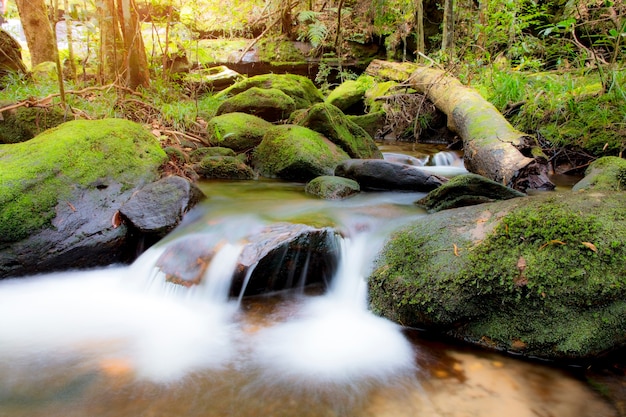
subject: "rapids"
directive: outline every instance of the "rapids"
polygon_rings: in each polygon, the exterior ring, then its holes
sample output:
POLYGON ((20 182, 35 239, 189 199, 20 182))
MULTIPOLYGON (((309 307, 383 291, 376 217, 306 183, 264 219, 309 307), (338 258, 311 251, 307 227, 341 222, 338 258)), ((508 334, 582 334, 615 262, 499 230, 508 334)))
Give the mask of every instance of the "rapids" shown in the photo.
POLYGON ((342 201, 321 201, 305 195, 302 185, 269 181, 204 183, 208 200, 188 216, 184 224, 131 265, 83 271, 74 271, 0 281, 0 417, 92 417, 183 416, 188 417, 305 416, 515 416, 614 416, 614 411, 593 391, 566 371, 490 353, 441 344, 368 312, 366 279, 373 259, 391 230, 427 214, 412 204, 424 193, 364 193, 342 201), (336 227, 345 236, 339 247, 342 261, 329 288, 310 288, 241 299, 228 299, 229 280, 247 232, 278 220, 336 227), (177 239, 201 231, 220 246, 201 285, 189 288, 167 282, 154 265, 160 254, 177 239))

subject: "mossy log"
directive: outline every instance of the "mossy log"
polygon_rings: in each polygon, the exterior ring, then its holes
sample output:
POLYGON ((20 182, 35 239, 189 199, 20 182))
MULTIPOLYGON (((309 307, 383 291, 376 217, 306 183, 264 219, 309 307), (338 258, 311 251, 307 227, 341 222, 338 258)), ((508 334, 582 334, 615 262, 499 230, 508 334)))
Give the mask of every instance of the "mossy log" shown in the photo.
POLYGON ((547 176, 548 169, 547 160, 533 137, 514 128, 510 124, 499 111, 476 91, 464 85, 457 79, 438 69, 411 63, 398 63, 378 60, 374 60, 365 71, 370 75, 407 83, 434 103, 437 108, 447 115, 449 129, 457 133, 463 141, 465 166, 469 171, 524 192, 530 189, 553 190, 554 186, 547 176))

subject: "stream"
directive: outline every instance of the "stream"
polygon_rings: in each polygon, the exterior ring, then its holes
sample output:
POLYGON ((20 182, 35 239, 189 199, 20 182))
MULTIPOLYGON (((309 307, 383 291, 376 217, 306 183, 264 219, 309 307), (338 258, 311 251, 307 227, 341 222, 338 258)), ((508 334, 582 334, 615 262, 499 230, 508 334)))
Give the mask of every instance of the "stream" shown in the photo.
POLYGON ((503 416, 514 417, 549 416, 588 417, 616 416, 615 411, 571 370, 433 340, 417 330, 403 328, 368 312, 365 281, 377 252, 391 231, 428 214, 412 204, 425 193, 368 192, 340 201, 323 201, 304 194, 302 184, 264 180, 237 182, 205 182, 200 184, 208 199, 188 215, 184 224, 129 266, 116 265, 95 270, 73 271, 0 281, 0 417, 148 417, 347 416, 371 417, 503 416), (328 288, 311 287, 240 299, 228 298, 229 281, 246 235, 258 227, 284 221, 334 227, 342 232, 340 266, 328 288), (219 246, 202 284, 189 288, 167 282, 154 262, 171 243, 198 231, 214 237, 219 246))

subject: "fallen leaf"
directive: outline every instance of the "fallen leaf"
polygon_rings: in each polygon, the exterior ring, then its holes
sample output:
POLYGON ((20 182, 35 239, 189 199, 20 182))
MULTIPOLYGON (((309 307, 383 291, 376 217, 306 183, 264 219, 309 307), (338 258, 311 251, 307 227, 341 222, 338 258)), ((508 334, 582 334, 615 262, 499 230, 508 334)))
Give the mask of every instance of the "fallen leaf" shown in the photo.
POLYGON ((76 212, 77 211, 75 207, 76 206, 74 206, 69 202, 67 202, 68 205, 70 209, 74 212, 76 212))
POLYGON ((454 255, 458 257, 459 256, 459 252, 458 248, 456 244, 453 244, 453 247, 454 255))
POLYGON ((517 267, 520 271, 520 272, 524 271, 527 265, 526 261, 521 255, 517 263, 517 267))
POLYGON ((596 253, 598 252, 597 248, 593 243, 587 242, 581 242, 582 244, 591 250, 596 253))
POLYGON ((558 244, 561 245, 566 245, 566 243, 562 241, 558 240, 551 240, 541 246, 539 249, 540 250, 541 250, 550 245, 558 244))
POLYGON ((122 219, 121 214, 118 209, 118 211, 116 211, 112 218, 111 223, 113 228, 115 228, 119 227, 122 223, 122 219))

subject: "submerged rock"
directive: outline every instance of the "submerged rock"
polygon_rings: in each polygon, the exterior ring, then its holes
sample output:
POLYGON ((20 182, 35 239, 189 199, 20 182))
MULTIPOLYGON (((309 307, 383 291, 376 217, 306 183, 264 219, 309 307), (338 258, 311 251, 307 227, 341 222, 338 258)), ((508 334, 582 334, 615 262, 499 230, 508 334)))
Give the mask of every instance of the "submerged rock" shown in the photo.
POLYGON ((447 179, 438 176, 408 165, 381 160, 353 159, 344 161, 337 166, 335 170, 335 175, 352 179, 358 182, 362 190, 394 190, 417 191, 430 191, 442 185, 447 179))
POLYGON ((426 196, 415 203, 419 206, 431 212, 435 212, 451 208, 462 207, 526 196, 526 194, 518 191, 476 174, 466 174, 454 177, 440 187, 432 191, 426 196))
POLYGON ((345 152, 322 135, 307 128, 295 125, 278 125, 268 131, 260 145, 255 149, 253 157, 253 165, 262 176, 297 181, 306 182, 318 176, 333 174, 336 165, 350 158, 345 152))
POLYGON ((491 348, 551 359, 593 357, 626 344, 626 276, 624 266, 626 262, 626 210, 626 193, 612 192, 551 193, 444 211, 429 215, 393 234, 383 250, 369 279, 371 306, 377 313, 408 326, 431 329, 459 339, 491 348))
POLYGON ((334 176, 320 176, 307 183, 305 187, 305 192, 309 194, 315 195, 321 198, 330 200, 341 199, 351 196, 360 192, 360 186, 356 181, 346 178, 334 176))

